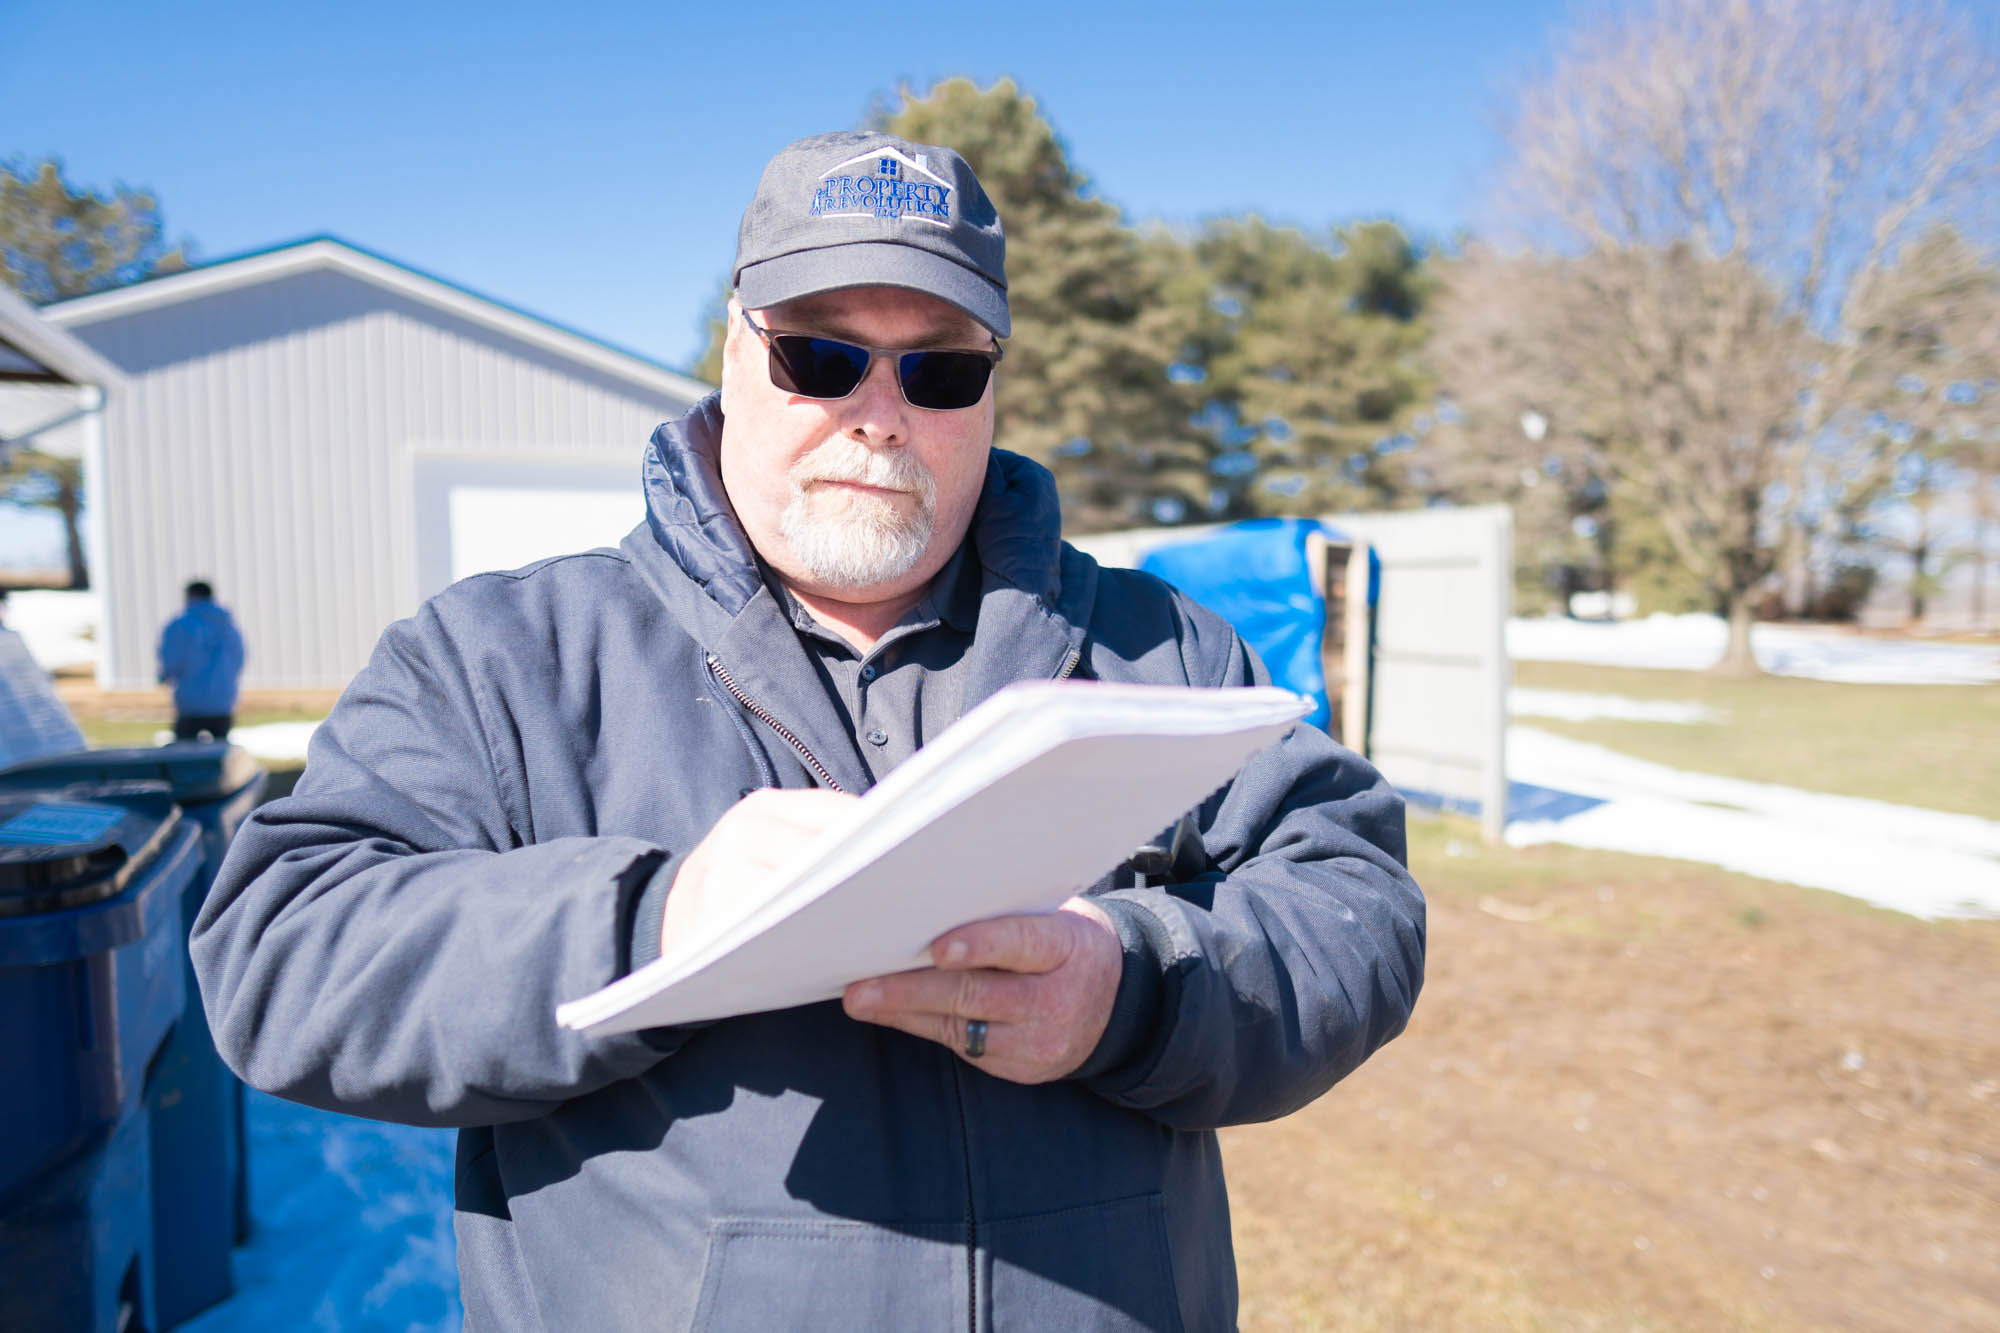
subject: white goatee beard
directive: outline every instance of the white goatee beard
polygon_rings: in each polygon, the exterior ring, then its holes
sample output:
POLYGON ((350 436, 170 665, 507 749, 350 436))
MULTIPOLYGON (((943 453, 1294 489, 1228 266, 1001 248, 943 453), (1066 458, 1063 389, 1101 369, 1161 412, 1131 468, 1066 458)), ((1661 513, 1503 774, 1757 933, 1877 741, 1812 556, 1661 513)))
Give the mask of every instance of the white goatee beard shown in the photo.
POLYGON ((878 450, 836 437, 794 465, 789 476, 791 495, 780 516, 780 534, 812 579, 832 589, 862 589, 893 580, 912 570, 928 550, 934 526, 937 496, 935 480, 920 461, 903 449, 878 450), (832 491, 812 484, 824 481, 843 481, 905 492, 909 500, 844 491, 832 491))

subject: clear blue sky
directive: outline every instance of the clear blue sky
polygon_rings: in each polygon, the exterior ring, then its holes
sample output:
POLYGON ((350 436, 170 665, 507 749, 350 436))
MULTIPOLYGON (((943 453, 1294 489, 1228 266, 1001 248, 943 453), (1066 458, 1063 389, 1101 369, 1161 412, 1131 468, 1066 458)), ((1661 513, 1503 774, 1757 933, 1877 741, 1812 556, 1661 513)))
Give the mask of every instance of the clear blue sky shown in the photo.
POLYGON ((1009 75, 1038 100, 1080 167, 1129 218, 1184 222, 1247 211, 1309 227, 1383 215, 1438 236, 1474 218, 1494 110, 1510 75, 1536 56, 1568 7, 1559 0, 1418 0, 1405 4, 960 4, 517 4, 157 4, 0 0, 0 159, 61 157, 76 184, 149 186, 161 198, 169 230, 208 260, 326 232, 676 367, 700 354, 700 315, 727 273, 738 218, 764 159, 796 136, 859 124, 875 100, 961 73, 984 83, 1009 75))

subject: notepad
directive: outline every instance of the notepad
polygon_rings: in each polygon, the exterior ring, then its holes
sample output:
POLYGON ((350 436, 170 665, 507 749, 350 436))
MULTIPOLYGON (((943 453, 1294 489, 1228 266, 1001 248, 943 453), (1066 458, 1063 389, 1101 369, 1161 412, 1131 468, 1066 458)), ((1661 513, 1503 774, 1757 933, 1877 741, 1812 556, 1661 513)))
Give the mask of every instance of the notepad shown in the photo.
POLYGON ((1214 689, 1084 682, 1022 682, 1007 687, 971 711, 854 803, 853 812, 734 912, 671 944, 661 958, 591 995, 558 1006, 556 1020, 565 1027, 603 1035, 773 1010, 835 998, 853 981, 929 965, 929 942, 954 926, 1004 914, 1050 910, 1117 867, 1144 843, 1226 784, 1257 751, 1280 740, 1312 707, 1307 698, 1276 688, 1214 689))

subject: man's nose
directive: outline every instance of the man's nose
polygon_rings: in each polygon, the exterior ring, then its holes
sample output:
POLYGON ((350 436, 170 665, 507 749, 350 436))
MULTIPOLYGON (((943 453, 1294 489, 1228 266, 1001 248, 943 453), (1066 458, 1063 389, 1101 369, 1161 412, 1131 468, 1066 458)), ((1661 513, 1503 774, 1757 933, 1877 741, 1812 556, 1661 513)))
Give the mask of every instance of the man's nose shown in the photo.
POLYGON ((876 357, 871 363, 862 382, 845 402, 849 437, 871 447, 898 447, 908 443, 911 410, 903 398, 892 357, 876 357))

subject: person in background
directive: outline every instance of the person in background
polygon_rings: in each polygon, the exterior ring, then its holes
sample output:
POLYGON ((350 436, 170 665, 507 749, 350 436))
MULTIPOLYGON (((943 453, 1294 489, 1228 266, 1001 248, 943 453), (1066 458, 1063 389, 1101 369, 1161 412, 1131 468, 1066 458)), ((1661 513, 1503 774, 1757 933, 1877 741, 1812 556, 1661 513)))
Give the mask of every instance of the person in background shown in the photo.
POLYGON ((229 611, 214 601, 213 590, 206 581, 196 580, 185 585, 185 609, 164 627, 159 646, 159 682, 172 684, 176 715, 174 731, 175 741, 192 741, 207 736, 218 741, 226 738, 231 728, 245 652, 242 637, 229 611))

